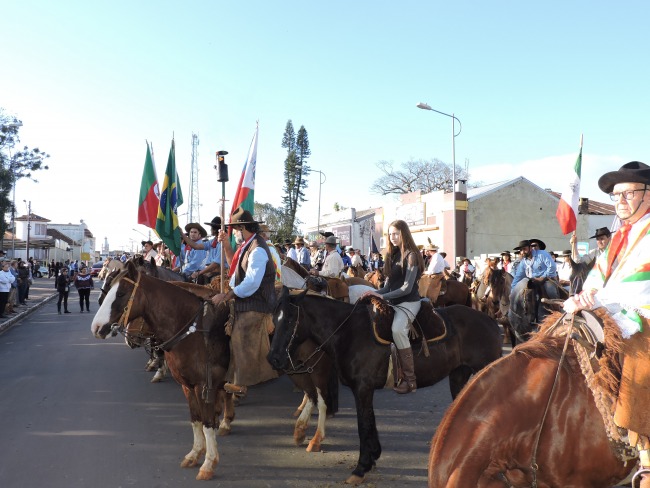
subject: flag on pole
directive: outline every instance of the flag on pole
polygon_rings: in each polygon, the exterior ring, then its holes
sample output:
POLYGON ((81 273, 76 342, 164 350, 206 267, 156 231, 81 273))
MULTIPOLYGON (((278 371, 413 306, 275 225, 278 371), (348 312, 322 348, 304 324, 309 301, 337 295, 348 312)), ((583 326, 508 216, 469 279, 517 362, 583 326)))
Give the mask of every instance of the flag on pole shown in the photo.
POLYGON ((252 140, 247 159, 242 172, 233 202, 231 214, 240 206, 245 210, 248 210, 253 216, 254 212, 254 199, 255 179, 257 152, 257 143, 259 126, 257 126, 252 140))
MULTIPOLYGON (((231 216, 237 208, 241 206, 244 210, 248 210, 254 216, 254 199, 255 177, 256 170, 257 148, 259 125, 257 125, 249 151, 239 182, 233 202, 231 212, 231 216)), ((232 232, 232 227, 229 228, 231 243, 233 250, 236 246, 235 238, 232 232)))
POLYGON ((175 166, 175 144, 173 139, 172 144, 170 149, 163 186, 160 195, 160 204, 158 210, 155 229, 161 239, 174 255, 179 256, 181 253, 181 232, 178 223, 178 218, 177 209, 183 202, 182 192, 175 166))
POLYGON ((156 229, 156 223, 159 205, 160 193, 155 167, 153 162, 153 158, 148 141, 147 141, 147 150, 139 197, 138 216, 138 224, 142 224, 152 229, 156 229))
POLYGON ((562 193, 556 214, 559 223, 562 231, 565 235, 576 230, 579 200, 581 173, 583 138, 581 134, 580 147, 580 151, 574 166, 568 179, 567 185, 562 193))

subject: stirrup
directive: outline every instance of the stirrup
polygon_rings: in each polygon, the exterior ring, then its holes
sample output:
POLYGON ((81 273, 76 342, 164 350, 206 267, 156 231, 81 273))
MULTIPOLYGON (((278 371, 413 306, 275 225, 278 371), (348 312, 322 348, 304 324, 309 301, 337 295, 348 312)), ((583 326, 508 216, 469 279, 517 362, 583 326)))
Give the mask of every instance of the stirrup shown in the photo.
POLYGON ((242 386, 231 383, 225 383, 223 388, 227 392, 233 394, 242 396, 246 394, 247 392, 247 388, 246 386, 242 386))
POLYGON ((644 474, 650 475, 650 468, 646 467, 642 467, 633 475, 631 483, 634 488, 636 481, 637 477, 644 474))

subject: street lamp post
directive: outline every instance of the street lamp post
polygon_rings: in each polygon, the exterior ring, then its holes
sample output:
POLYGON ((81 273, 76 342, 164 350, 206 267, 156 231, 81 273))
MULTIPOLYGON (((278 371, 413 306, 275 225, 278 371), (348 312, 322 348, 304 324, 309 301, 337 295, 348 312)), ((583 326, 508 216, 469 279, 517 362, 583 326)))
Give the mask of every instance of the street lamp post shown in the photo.
POLYGON ((27 230, 26 251, 26 261, 29 261, 29 257, 30 237, 30 233, 31 225, 30 221, 31 215, 31 201, 28 202, 25 200, 22 201, 25 202, 27 206, 27 230))
POLYGON ((435 112, 446 116, 452 118, 452 202, 453 206, 452 219, 453 237, 452 242, 454 261, 455 262, 458 256, 457 251, 456 220, 456 179, 455 156, 455 138, 462 130, 462 125, 459 119, 453 114, 448 114, 434 109, 427 104, 420 101, 416 106, 421 109, 435 112), (458 133, 455 132, 455 121, 459 121, 459 129, 458 133))
POLYGON ((319 189, 318 210, 318 218, 317 231, 320 232, 321 199, 321 192, 322 184, 325 183, 326 179, 326 175, 321 171, 317 170, 311 170, 311 171, 319 173, 319 189))

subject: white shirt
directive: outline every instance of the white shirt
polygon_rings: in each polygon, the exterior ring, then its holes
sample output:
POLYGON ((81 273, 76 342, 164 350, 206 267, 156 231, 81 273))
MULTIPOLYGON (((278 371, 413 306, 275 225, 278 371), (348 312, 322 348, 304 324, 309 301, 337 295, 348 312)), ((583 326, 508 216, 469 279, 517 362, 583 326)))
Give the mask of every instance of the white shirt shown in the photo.
POLYGON ((429 265, 425 273, 426 274, 435 274, 442 273, 445 268, 445 264, 444 260, 440 254, 436 252, 431 256, 429 265))
POLYGON ((351 256, 351 263, 352 267, 359 266, 363 266, 363 264, 361 258, 356 252, 354 256, 351 256))
POLYGON ((143 257, 144 260, 149 261, 156 258, 157 254, 157 253, 153 248, 147 252, 143 257))
POLYGON ((323 264, 322 269, 319 273, 319 276, 334 278, 338 278, 344 267, 342 259, 339 253, 334 250, 328 253, 325 259, 323 264))
POLYGON ((296 250, 295 248, 290 248, 287 253, 287 257, 292 259, 297 262, 299 262, 296 250))
POLYGON ((475 267, 473 265, 469 264, 462 263, 459 268, 460 277, 460 281, 462 281, 466 273, 470 275, 475 271, 475 267))

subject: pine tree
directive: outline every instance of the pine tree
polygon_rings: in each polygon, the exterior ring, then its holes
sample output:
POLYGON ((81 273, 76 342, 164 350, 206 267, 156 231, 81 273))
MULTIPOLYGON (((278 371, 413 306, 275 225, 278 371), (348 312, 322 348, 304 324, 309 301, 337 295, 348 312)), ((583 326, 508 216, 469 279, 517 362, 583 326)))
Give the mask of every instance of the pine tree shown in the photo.
POLYGON ((293 230, 296 224, 296 213, 299 204, 305 201, 305 197, 304 190, 307 186, 307 179, 310 169, 306 164, 307 160, 311 154, 309 147, 308 135, 304 126, 301 126, 296 137, 293 125, 291 120, 288 120, 282 142, 282 147, 287 149, 287 157, 285 160, 285 180, 283 201, 284 209, 286 216, 285 222, 286 228, 282 229, 284 234, 290 234, 293 230))

